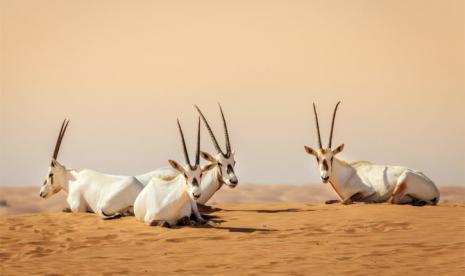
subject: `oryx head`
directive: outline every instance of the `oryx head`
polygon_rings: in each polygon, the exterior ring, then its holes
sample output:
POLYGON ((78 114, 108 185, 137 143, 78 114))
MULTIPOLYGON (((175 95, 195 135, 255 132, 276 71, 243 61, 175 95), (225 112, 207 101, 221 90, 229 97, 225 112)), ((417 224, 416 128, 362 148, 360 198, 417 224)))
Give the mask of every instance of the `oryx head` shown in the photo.
POLYGON ((183 147, 184 154, 187 165, 183 167, 180 164, 173 160, 169 160, 170 165, 176 170, 180 172, 184 178, 188 194, 192 199, 197 200, 201 195, 201 191, 200 186, 202 175, 204 172, 214 168, 215 164, 211 164, 204 166, 200 166, 200 119, 199 117, 198 125, 197 144, 196 158, 194 166, 191 163, 189 157, 185 140, 181 126, 179 120, 177 122, 180 134, 183 147))
POLYGON ((50 166, 48 170, 47 178, 45 180, 40 190, 40 194, 39 195, 43 198, 48 198, 62 189, 61 180, 66 168, 57 161, 58 154, 60 149, 61 143, 70 120, 65 119, 62 124, 57 140, 54 151, 50 166))
POLYGON ((320 176, 323 182, 326 183, 328 182, 331 176, 333 160, 334 156, 342 151, 344 147, 344 144, 339 145, 337 148, 333 149, 331 148, 335 118, 338 106, 339 106, 340 102, 338 102, 334 109, 329 140, 328 147, 323 149, 320 132, 318 117, 315 105, 313 102, 314 115, 315 117, 318 137, 319 149, 316 151, 308 146, 304 146, 305 150, 307 153, 315 156, 317 160, 319 166, 320 176))
POLYGON ((219 106, 223 123, 226 148, 225 153, 221 148, 207 120, 198 106, 195 106, 201 117, 210 135, 212 141, 217 152, 217 155, 213 156, 205 152, 201 153, 202 158, 213 163, 217 165, 220 173, 219 180, 233 189, 238 184, 238 180, 236 175, 234 169, 236 162, 234 158, 234 151, 231 150, 231 147, 228 130, 225 117, 222 109, 220 103, 219 106))

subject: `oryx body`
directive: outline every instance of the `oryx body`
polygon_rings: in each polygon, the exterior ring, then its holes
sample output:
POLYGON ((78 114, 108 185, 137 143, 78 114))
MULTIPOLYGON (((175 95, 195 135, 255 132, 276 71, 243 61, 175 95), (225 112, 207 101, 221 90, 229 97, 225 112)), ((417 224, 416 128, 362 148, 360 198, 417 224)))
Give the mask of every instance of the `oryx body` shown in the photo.
POLYGON ((137 196, 143 190, 143 185, 134 177, 109 175, 86 169, 67 169, 56 160, 62 140, 69 122, 64 121, 62 125, 55 149, 52 161, 48 171, 48 176, 40 190, 40 196, 44 198, 48 198, 61 190, 67 193, 67 201, 69 208, 72 212, 87 212, 91 211, 106 219, 125 214, 132 214, 132 207, 137 196))
POLYGON ((341 152, 345 148, 343 144, 334 149, 331 146, 335 117, 339 103, 338 103, 334 110, 328 148, 323 148, 319 128, 318 118, 315 105, 313 105, 318 136, 319 150, 315 150, 309 147, 305 146, 306 152, 316 157, 319 166, 320 176, 324 183, 329 182, 343 203, 360 202, 381 203, 389 200, 395 204, 407 204, 422 205, 426 204, 435 205, 439 200, 439 191, 433 181, 432 181, 421 172, 400 166, 394 166, 378 165, 365 161, 361 161, 349 163, 336 158, 335 155, 341 152))
POLYGON ((170 226, 175 225, 182 219, 186 218, 188 219, 193 212, 199 222, 204 221, 199 212, 197 206, 196 201, 201 195, 200 185, 202 178, 204 172, 213 168, 215 164, 210 164, 204 167, 200 167, 200 120, 199 118, 197 142, 197 152, 195 165, 191 165, 182 129, 178 120, 178 125, 184 150, 187 165, 183 167, 173 160, 168 160, 173 169, 178 172, 160 177, 154 176, 144 188, 142 192, 137 197, 134 204, 134 211, 136 218, 151 226, 169 224, 170 226))

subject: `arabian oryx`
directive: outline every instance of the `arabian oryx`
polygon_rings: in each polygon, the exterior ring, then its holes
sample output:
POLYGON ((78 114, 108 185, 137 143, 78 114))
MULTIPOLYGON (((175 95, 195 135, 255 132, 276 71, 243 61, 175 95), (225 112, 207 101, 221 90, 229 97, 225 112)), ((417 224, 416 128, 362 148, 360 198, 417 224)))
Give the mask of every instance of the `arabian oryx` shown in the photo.
POLYGON ((201 153, 201 157, 215 165, 216 165, 216 169, 208 171, 203 177, 200 185, 202 193, 201 197, 196 201, 200 204, 205 204, 213 195, 217 191, 221 188, 223 184, 224 184, 231 188, 235 188, 238 184, 238 180, 234 170, 236 163, 234 156, 234 151, 232 150, 226 120, 221 105, 218 103, 220 111, 224 130, 226 151, 223 152, 207 120, 198 106, 195 106, 201 117, 210 135, 213 144, 216 150, 217 154, 213 156, 206 152, 202 151, 201 153))
POLYGON ((175 175, 160 177, 154 176, 138 196, 134 204, 134 211, 136 218, 151 226, 161 225, 169 227, 179 223, 188 221, 193 211, 198 222, 205 222, 198 210, 196 201, 201 195, 200 185, 203 173, 213 168, 216 164, 210 164, 200 167, 200 119, 199 117, 198 125, 196 158, 194 166, 190 162, 189 155, 181 126, 178 119, 178 126, 181 138, 185 158, 187 165, 183 166, 175 161, 169 159, 169 164, 179 173, 175 175))
POLYGON ((344 149, 344 143, 334 149, 331 148, 335 118, 340 101, 334 108, 328 147, 323 149, 321 139, 318 118, 315 104, 313 104, 314 113, 318 137, 319 149, 315 150, 305 145, 305 150, 307 153, 315 156, 318 163, 321 178, 324 183, 329 182, 344 204, 349 204, 353 202, 359 202, 376 203, 385 202, 390 199, 391 203, 400 204, 425 205, 425 204, 436 205, 439 200, 439 191, 433 182, 422 173, 405 167, 395 166, 376 165, 366 161, 361 161, 349 163, 334 157, 344 149))
POLYGON ((50 166, 48 170, 48 175, 40 190, 40 196, 43 198, 48 198, 62 190, 67 193, 67 201, 69 208, 72 212, 93 212, 105 219, 113 218, 119 216, 133 213, 132 207, 137 196, 143 189, 143 185, 134 177, 109 175, 86 169, 67 169, 57 161, 58 153, 69 122, 69 120, 64 120, 58 137, 50 166))
MULTIPOLYGON (((201 195, 199 199, 197 199, 197 203, 203 205, 222 187, 223 183, 231 188, 235 188, 237 186, 238 182, 234 169, 236 162, 234 158, 234 151, 231 150, 231 145, 226 120, 220 104, 219 106, 224 130, 226 150, 223 152, 207 120, 198 106, 195 106, 201 117, 210 135, 213 144, 216 150, 217 154, 213 156, 206 152, 202 151, 200 155, 204 159, 216 165, 216 169, 211 170, 204 175, 200 184, 201 195)), ((173 177, 179 173, 178 171, 170 167, 166 167, 148 173, 143 175, 136 176, 145 186, 154 176, 164 178, 169 177, 173 177)))

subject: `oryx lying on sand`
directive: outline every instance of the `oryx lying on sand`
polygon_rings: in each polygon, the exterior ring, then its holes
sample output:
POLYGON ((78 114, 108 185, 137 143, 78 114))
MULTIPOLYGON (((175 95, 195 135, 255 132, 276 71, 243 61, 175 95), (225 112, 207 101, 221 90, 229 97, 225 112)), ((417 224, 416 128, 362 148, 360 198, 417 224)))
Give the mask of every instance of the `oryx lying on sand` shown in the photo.
POLYGON ((196 201, 201 195, 200 185, 203 173, 213 168, 216 164, 210 164, 200 167, 200 119, 199 117, 197 139, 197 147, 195 164, 191 166, 186 144, 181 126, 178 119, 178 125, 184 152, 185 158, 187 165, 182 167, 177 161, 169 160, 169 164, 179 173, 175 175, 163 177, 153 177, 136 199, 134 205, 134 211, 136 218, 151 226, 161 225, 164 226, 172 226, 177 224, 182 220, 189 220, 192 211, 199 222, 205 222, 198 210, 196 201))
POLYGON ((360 161, 352 163, 348 163, 335 157, 335 155, 341 152, 344 147, 344 143, 334 149, 331 148, 335 118, 338 106, 340 102, 338 102, 334 110, 328 147, 323 149, 320 133, 318 118, 315 103, 313 105, 317 131, 318 135, 319 149, 315 150, 309 147, 305 146, 306 152, 316 157, 319 166, 320 176, 324 183, 329 182, 343 203, 347 204, 353 202, 365 202, 376 203, 385 202, 390 199, 393 204, 402 204, 425 205, 425 204, 436 205, 439 200, 439 191, 433 182, 422 173, 405 167, 395 166, 376 165, 366 161, 360 161))
POLYGON ((133 214, 132 207, 137 196, 143 190, 143 185, 134 177, 109 175, 86 169, 67 169, 57 161, 58 154, 62 140, 68 126, 69 120, 65 120, 62 125, 56 144, 51 164, 48 170, 48 175, 40 190, 40 196, 44 198, 48 198, 63 189, 67 194, 67 202, 72 212, 86 212, 91 211, 106 219, 115 217, 126 214, 133 214))
MULTIPOLYGON (((202 204, 206 204, 209 199, 221 188, 223 184, 233 188, 237 187, 238 181, 234 169, 236 162, 234 158, 234 151, 231 150, 231 145, 226 120, 220 104, 219 106, 224 129, 226 151, 223 152, 207 120, 198 106, 195 106, 201 117, 210 135, 213 144, 216 150, 217 154, 213 156, 206 152, 202 151, 200 155, 204 159, 216 165, 216 168, 205 173, 200 184, 201 197, 197 199, 197 203, 202 204)), ((179 172, 179 171, 170 167, 166 167, 141 175, 135 177, 145 185, 154 177, 164 178, 169 177, 175 177, 179 172)))

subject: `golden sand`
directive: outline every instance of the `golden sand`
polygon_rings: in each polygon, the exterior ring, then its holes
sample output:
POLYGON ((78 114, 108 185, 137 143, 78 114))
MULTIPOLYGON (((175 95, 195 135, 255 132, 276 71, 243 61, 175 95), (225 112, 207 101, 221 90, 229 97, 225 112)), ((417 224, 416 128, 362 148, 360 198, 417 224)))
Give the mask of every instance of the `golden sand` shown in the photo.
POLYGON ((366 274, 391 275, 405 273, 417 275, 465 275, 465 205, 453 205, 418 207, 383 204, 377 205, 356 204, 347 206, 338 205, 286 204, 256 204, 252 205, 217 205, 218 210, 210 213, 215 223, 214 227, 186 227, 175 229, 147 226, 132 217, 105 221, 92 214, 47 213, 5 216, 0 216, 0 275, 32 274, 78 274, 111 275, 126 273, 137 274, 160 274, 165 273, 234 275, 275 273, 302 275, 342 274, 359 275, 366 274))

